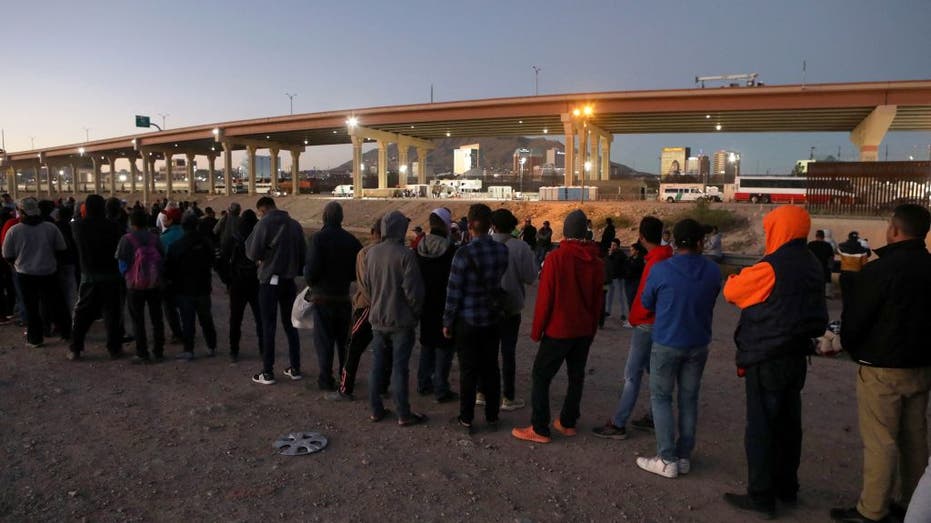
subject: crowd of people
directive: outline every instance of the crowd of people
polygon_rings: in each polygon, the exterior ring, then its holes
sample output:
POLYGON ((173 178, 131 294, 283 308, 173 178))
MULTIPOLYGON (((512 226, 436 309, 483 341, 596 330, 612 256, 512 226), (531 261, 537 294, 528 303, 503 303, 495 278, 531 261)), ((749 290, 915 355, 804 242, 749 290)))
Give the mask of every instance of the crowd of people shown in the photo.
POLYGON ((337 201, 326 204, 320 230, 305 238, 303 226, 267 196, 258 200, 255 211, 232 204, 219 217, 194 203, 161 201, 150 209, 91 194, 84 202, 21 200, 18 205, 5 195, 0 209, 2 256, 10 263, 0 270, 0 320, 25 326, 25 346, 38 347, 50 336, 69 341, 68 359, 81 361, 89 328, 102 317, 109 357, 121 358, 123 343, 135 342, 134 364, 158 362, 165 358, 166 323, 180 360, 195 360, 195 329, 199 323, 207 356, 216 356, 218 343, 211 297, 215 272, 229 293, 229 359, 238 361, 245 308, 252 310, 262 367, 251 379, 261 385, 275 385, 275 334, 280 320, 288 345, 287 380, 303 379, 300 334, 291 322, 292 304, 301 299, 311 304, 318 386, 332 402, 353 402, 360 359, 370 347, 374 355, 368 382, 369 419, 375 423, 394 415, 383 401, 390 394, 399 427, 428 421, 410 402, 410 361, 415 343, 421 342, 414 389, 438 403, 459 402, 453 425, 472 435, 477 429, 475 408, 481 408, 485 427, 496 430, 500 413, 526 407, 516 388, 516 350, 528 286, 539 280, 529 336, 538 346, 531 370, 530 424, 512 429, 513 438, 543 444, 577 434, 589 350, 604 320, 615 310, 632 333, 617 406, 605 423, 592 429, 596 437, 625 440, 628 424, 655 432, 656 455, 636 458, 638 468, 670 479, 689 474, 698 433, 698 399, 712 335, 713 313, 719 294, 741 310, 735 339, 737 375, 745 381, 747 492, 723 495, 729 505, 770 518, 798 501, 798 471, 802 448, 802 392, 811 354, 818 354, 829 324, 826 300, 836 253, 841 255, 842 346, 859 366, 856 392, 864 454, 862 491, 857 506, 831 510, 833 520, 851 522, 890 520, 927 521, 931 516, 931 478, 928 473, 926 411, 931 380, 931 357, 920 319, 931 307, 931 257, 924 244, 931 220, 927 208, 911 205, 898 206, 889 222, 886 246, 871 252, 854 231, 842 245, 833 246, 824 230, 808 243, 812 219, 802 207, 779 206, 764 216, 765 257, 723 280, 718 229, 684 218, 668 228, 655 216, 642 217, 629 255, 623 252, 610 218, 596 242, 591 220, 579 209, 566 215, 558 245, 548 221, 537 229, 528 217, 523 224, 509 211, 475 203, 458 223, 447 208, 436 208, 407 245, 410 218, 395 210, 373 222, 367 247, 342 227, 343 209, 337 201), (551 420, 549 393, 551 381, 565 364, 568 386, 559 415, 551 420), (644 376, 649 375, 649 410, 644 416, 632 420, 644 376), (449 385, 453 359, 458 358, 458 392, 449 385), (152 329, 151 351, 147 334, 146 308, 152 329), (298 291, 297 277, 302 275, 308 290, 298 291))

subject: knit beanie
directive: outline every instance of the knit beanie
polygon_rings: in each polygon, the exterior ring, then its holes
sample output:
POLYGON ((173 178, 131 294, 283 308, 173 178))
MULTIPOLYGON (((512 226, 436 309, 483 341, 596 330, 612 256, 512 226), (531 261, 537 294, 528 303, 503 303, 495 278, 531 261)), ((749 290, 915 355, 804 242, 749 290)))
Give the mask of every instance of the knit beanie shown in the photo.
POLYGON ((587 218, 583 211, 579 209, 577 209, 566 216, 563 227, 563 236, 566 238, 582 239, 586 237, 587 229, 587 218))

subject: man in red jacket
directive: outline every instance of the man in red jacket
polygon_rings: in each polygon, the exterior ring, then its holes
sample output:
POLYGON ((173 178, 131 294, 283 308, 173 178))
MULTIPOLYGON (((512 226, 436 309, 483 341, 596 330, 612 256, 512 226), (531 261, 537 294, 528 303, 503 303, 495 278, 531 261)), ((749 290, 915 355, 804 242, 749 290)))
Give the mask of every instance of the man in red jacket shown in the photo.
POLYGON ((581 210, 575 210, 566 217, 563 230, 564 238, 557 250, 550 253, 541 273, 530 338, 541 343, 533 365, 532 408, 532 426, 513 429, 512 434, 515 438, 538 443, 548 443, 550 439, 549 385, 565 360, 567 366, 568 384, 566 396, 560 416, 553 424, 554 429, 566 436, 574 436, 584 382, 585 368, 590 347, 597 329, 603 303, 604 263, 600 258, 598 244, 585 239, 587 230, 587 218, 581 210))
MULTIPOLYGON (((642 376, 650 367, 650 356, 652 348, 652 328, 655 320, 654 313, 643 306, 641 297, 652 267, 660 262, 673 256, 671 245, 661 245, 663 234, 663 223, 657 218, 648 215, 641 220, 639 228, 639 243, 646 248, 645 265, 635 297, 630 310, 629 321, 634 328, 624 374, 624 385, 614 414, 604 425, 593 429, 595 436, 610 439, 622 440, 627 438, 626 424, 633 411, 638 398, 642 376)), ((653 430, 652 418, 647 414, 642 419, 631 422, 635 428, 653 430)))

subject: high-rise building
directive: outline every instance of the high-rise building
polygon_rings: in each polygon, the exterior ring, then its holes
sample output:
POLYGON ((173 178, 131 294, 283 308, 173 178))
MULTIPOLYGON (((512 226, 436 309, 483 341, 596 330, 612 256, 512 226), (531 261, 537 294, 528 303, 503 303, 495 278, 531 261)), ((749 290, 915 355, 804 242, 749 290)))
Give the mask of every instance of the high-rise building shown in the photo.
POLYGON ((722 175, 729 177, 738 175, 740 171, 740 154, 734 151, 720 150, 715 152, 712 164, 713 170, 712 175, 722 175))
POLYGON ((661 177, 674 176, 682 175, 686 173, 687 161, 691 149, 687 147, 663 147, 661 157, 661 177))
POLYGON ((461 146, 454 151, 454 160, 453 173, 457 175, 462 175, 473 169, 478 167, 480 144, 470 144, 461 146))
POLYGON ((563 168, 565 165, 565 152, 554 147, 546 150, 545 161, 544 163, 551 166, 555 168, 563 168))
MULTIPOLYGON (((271 175, 271 156, 263 156, 255 155, 255 161, 256 179, 270 179, 271 175)), ((248 171, 248 158, 244 158, 241 164, 241 170, 244 175, 247 175, 248 171)), ((281 162, 279 156, 278 163, 278 168, 281 169, 281 162)))

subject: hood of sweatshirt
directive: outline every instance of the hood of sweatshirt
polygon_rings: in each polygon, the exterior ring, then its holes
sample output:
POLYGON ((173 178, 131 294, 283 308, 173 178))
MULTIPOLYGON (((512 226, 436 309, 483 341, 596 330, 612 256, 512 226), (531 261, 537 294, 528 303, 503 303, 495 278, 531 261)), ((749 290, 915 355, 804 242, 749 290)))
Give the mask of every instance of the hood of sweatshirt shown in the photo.
POLYGON ((786 243, 794 239, 807 239, 811 225, 811 218, 805 209, 797 206, 787 205, 778 207, 764 217, 763 224, 765 235, 765 254, 770 254, 774 252, 786 243))
POLYGON ((431 233, 424 236, 418 244, 417 247, 417 254, 425 258, 438 258, 443 256, 448 251, 451 246, 450 240, 446 237, 431 233))
POLYGON ((568 251, 574 257, 580 260, 588 262, 600 257, 600 249, 598 244, 592 241, 574 239, 570 238, 560 242, 559 249, 568 251))
POLYGON ((405 238, 410 220, 404 214, 399 211, 393 211, 383 217, 381 227, 383 239, 388 239, 403 240, 405 238))
POLYGON ((704 271, 709 270, 709 266, 702 254, 679 254, 661 262, 669 269, 685 277, 691 281, 697 281, 701 279, 704 274, 704 271))

